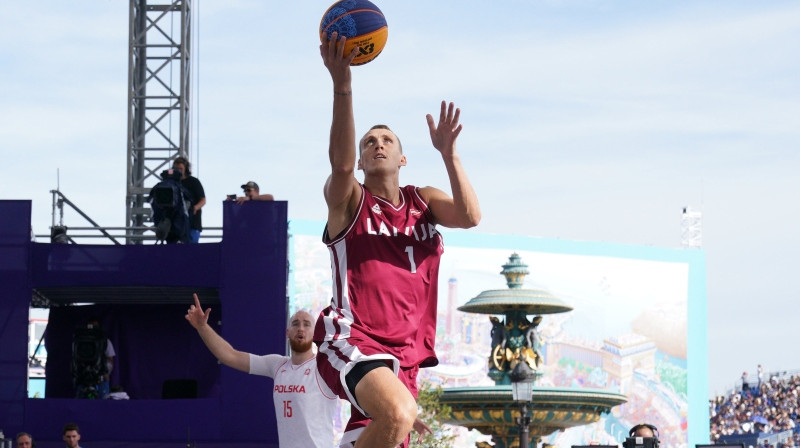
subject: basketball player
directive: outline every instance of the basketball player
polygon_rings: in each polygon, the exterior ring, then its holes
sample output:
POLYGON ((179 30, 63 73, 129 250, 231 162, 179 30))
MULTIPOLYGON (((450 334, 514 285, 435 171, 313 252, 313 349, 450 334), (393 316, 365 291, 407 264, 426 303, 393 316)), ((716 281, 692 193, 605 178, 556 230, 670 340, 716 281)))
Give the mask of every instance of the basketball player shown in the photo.
POLYGON ((434 348, 439 260, 442 253, 442 239, 435 226, 467 228, 477 225, 480 219, 478 199, 465 173, 456 150, 456 140, 462 128, 459 122, 460 110, 442 101, 438 124, 429 114, 427 120, 433 147, 440 152, 449 177, 453 197, 434 187, 399 186, 399 171, 407 162, 398 138, 387 126, 379 125, 370 129, 356 146, 350 64, 359 49, 344 55, 345 38, 334 33, 330 41, 320 46, 321 55, 333 81, 333 111, 329 151, 331 173, 324 186, 324 195, 328 208, 328 218, 323 238, 330 250, 333 273, 333 295, 330 306, 324 310, 317 322, 314 339, 319 346, 318 370, 333 391, 351 402, 351 416, 342 439, 342 445, 373 448, 405 446, 416 417, 416 379, 419 368, 438 364, 434 348), (365 173, 363 185, 354 176, 355 165, 365 173))
POLYGON ((290 357, 275 354, 260 356, 236 350, 207 324, 211 309, 202 310, 198 297, 195 293, 194 298, 195 303, 189 307, 185 318, 196 329, 206 345, 215 357, 225 365, 251 374, 267 376, 274 379, 273 399, 277 421, 280 448, 331 448, 334 438, 333 417, 336 410, 337 398, 318 377, 317 372, 315 355, 312 349, 313 317, 306 311, 298 311, 290 318, 290 327, 285 331, 293 351, 290 357))

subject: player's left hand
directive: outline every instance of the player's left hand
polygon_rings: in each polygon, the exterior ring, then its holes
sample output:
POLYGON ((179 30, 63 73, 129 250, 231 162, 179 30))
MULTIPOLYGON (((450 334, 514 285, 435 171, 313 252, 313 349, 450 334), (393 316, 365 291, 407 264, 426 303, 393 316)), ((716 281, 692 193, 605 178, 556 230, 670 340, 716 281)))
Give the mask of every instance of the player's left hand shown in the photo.
POLYGON ((426 117, 433 146, 444 155, 452 155, 455 151, 455 142, 463 127, 459 122, 460 114, 460 109, 455 107, 451 101, 449 105, 444 101, 442 101, 439 119, 438 123, 434 123, 433 115, 428 114, 426 117))
POLYGON ((204 311, 202 308, 197 294, 193 294, 194 302, 189 308, 185 317, 188 322, 196 329, 198 329, 203 326, 206 325, 212 308, 209 308, 204 311))

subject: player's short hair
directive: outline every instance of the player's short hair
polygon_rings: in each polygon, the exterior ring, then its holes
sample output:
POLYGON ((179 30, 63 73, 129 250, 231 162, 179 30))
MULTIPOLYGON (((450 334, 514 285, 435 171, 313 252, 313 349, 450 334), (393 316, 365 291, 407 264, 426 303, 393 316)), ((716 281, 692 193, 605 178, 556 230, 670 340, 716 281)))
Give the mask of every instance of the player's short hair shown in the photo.
POLYGON ((398 145, 402 154, 403 153, 402 144, 399 138, 395 132, 387 125, 381 124, 377 124, 373 126, 364 134, 359 142, 359 157, 362 152, 367 134, 372 130, 377 129, 383 129, 391 131, 395 136, 397 140, 398 145))

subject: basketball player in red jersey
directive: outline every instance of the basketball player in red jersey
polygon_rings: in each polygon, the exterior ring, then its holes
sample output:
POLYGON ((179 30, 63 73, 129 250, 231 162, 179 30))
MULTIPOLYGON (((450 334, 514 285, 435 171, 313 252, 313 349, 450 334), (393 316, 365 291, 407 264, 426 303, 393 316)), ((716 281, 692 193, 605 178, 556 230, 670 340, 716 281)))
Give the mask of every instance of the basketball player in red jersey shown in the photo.
POLYGON ((438 124, 430 114, 426 116, 433 146, 440 152, 449 177, 453 197, 434 187, 399 186, 399 170, 407 163, 399 139, 387 126, 379 125, 369 130, 356 146, 350 64, 359 49, 344 55, 345 38, 334 33, 330 41, 320 46, 321 56, 332 78, 334 94, 329 153, 331 172, 324 186, 324 195, 328 208, 328 218, 323 238, 330 250, 333 286, 331 305, 323 311, 317 322, 314 339, 319 346, 318 369, 333 391, 351 402, 351 418, 345 430, 341 445, 374 448, 405 446, 416 417, 416 378, 419 367, 435 366, 438 362, 434 350, 439 260, 442 252, 442 239, 435 226, 470 228, 478 224, 481 215, 478 200, 456 153, 456 140, 462 128, 459 122, 460 110, 442 101, 438 124), (356 164, 364 173, 363 185, 354 176, 356 164))

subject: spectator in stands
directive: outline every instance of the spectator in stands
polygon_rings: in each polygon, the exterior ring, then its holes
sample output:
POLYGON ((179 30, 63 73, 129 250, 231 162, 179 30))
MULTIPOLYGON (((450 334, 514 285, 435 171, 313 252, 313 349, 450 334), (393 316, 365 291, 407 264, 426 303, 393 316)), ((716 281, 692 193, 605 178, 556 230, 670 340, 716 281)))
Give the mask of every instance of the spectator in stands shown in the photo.
POLYGON ((747 376, 747 372, 745 370, 742 375, 742 393, 747 393, 749 388, 747 376))
POLYGON ((762 381, 762 388, 744 393, 734 392, 728 397, 721 396, 710 402, 710 419, 711 441, 715 442, 727 436, 737 435, 770 433, 779 435, 777 446, 786 447, 800 446, 800 433, 795 433, 800 412, 800 377, 794 376, 780 378, 776 376, 766 381, 762 381), (792 434, 791 438, 786 434, 792 434))
POLYGON ((188 191, 191 197, 191 204, 189 208, 190 230, 190 243, 198 243, 200 235, 202 231, 202 208, 206 203, 206 199, 203 187, 200 181, 191 175, 191 163, 184 157, 178 157, 173 162, 173 169, 181 171, 182 175, 181 183, 188 191))
POLYGON ((62 439, 65 443, 66 448, 80 448, 79 441, 80 443, 81 437, 78 425, 74 423, 68 423, 63 427, 62 434, 62 439))
POLYGON ((33 448, 33 438, 29 433, 21 432, 16 435, 15 440, 15 444, 16 448, 33 448))
POLYGON ((763 370, 761 364, 758 364, 757 371, 757 377, 758 381, 757 386, 760 391, 760 389, 762 384, 763 376, 763 370))

